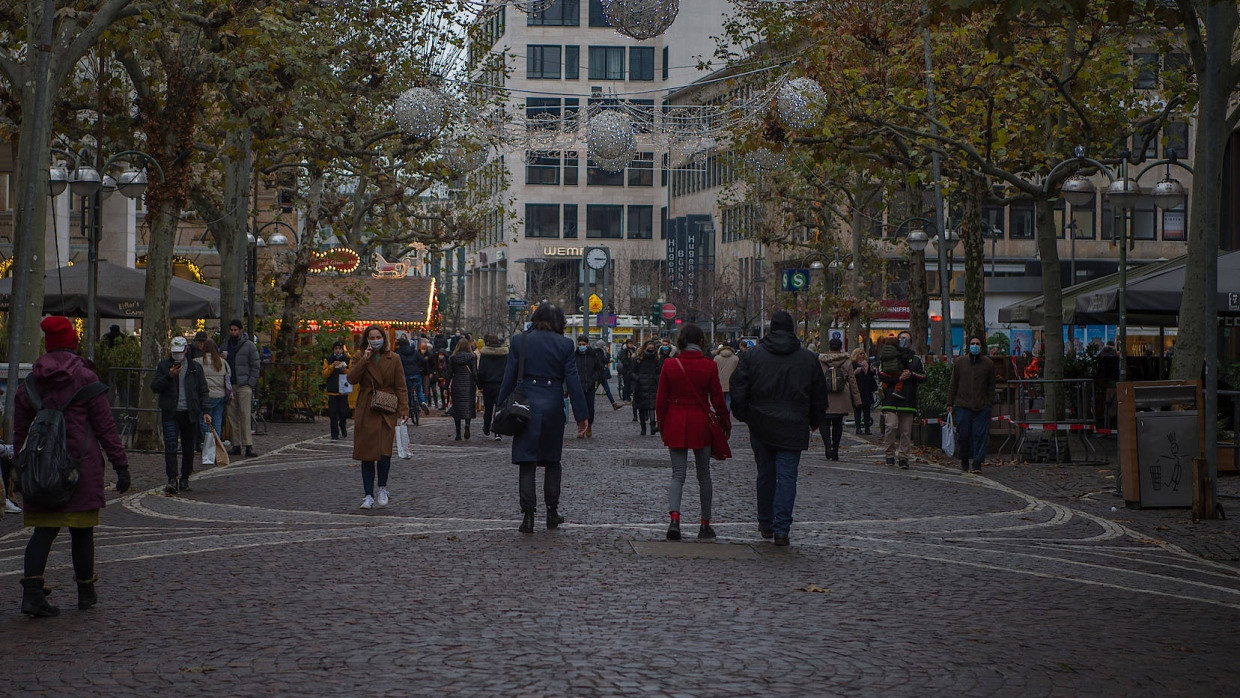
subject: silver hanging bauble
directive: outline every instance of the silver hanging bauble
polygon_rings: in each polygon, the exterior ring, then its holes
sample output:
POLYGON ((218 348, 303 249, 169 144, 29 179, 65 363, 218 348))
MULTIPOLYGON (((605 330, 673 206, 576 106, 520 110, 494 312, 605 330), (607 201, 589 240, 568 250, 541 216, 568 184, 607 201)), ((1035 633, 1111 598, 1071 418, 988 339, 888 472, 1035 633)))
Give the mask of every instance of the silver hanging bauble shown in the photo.
POLYGON ((539 12, 549 8, 559 0, 510 0, 510 4, 519 10, 531 14, 539 12))
POLYGON ((636 136, 631 120, 619 111, 607 110, 590 119, 587 130, 587 140, 590 158, 606 170, 615 171, 620 169, 632 159, 636 151, 636 136), (609 165, 624 162, 618 167, 604 167, 604 161, 609 165))
POLYGON ((489 149, 486 145, 467 141, 461 141, 444 147, 444 154, 445 162, 456 172, 465 174, 475 171, 487 163, 489 155, 489 149))
POLYGON ((396 120, 402 132, 409 136, 420 138, 432 138, 442 129, 447 113, 446 98, 436 90, 420 87, 406 90, 396 101, 394 110, 396 120))
POLYGON ((639 40, 644 40, 663 34, 673 23, 679 11, 679 0, 602 0, 604 14, 611 26, 620 34, 639 40))
POLYGON ((779 119, 788 127, 795 129, 814 129, 822 123, 822 113, 826 104, 826 94, 817 82, 807 77, 801 77, 789 81, 779 89, 776 100, 779 119))
POLYGON ((782 167, 785 161, 785 154, 781 151, 774 151, 766 147, 760 147, 745 155, 745 162, 755 173, 769 173, 782 167))

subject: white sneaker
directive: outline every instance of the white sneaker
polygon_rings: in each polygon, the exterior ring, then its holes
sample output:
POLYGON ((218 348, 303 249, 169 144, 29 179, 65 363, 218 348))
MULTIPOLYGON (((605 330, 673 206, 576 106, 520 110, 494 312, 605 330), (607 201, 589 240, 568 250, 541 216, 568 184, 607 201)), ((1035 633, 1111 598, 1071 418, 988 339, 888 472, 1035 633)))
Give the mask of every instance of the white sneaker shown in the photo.
POLYGON ((386 487, 380 487, 377 494, 376 505, 381 508, 387 506, 389 502, 389 494, 386 487))
POLYGON ((15 514, 22 513, 22 509, 12 500, 5 498, 5 512, 11 514, 15 514))
POLYGON ((367 494, 364 498, 359 508, 365 510, 369 510, 373 508, 375 503, 375 498, 367 494))

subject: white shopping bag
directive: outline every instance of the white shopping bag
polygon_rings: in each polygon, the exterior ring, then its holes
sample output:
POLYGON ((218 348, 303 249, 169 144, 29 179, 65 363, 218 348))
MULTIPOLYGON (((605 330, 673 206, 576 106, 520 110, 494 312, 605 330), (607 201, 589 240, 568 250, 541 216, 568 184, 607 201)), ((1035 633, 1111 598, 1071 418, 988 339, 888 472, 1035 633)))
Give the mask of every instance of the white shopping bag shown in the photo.
POLYGON ((214 465, 216 458, 216 440, 213 434, 209 432, 205 437, 202 452, 202 465, 214 465))
POLYGON ((941 424, 941 447, 946 456, 950 458, 954 456, 956 452, 956 434, 953 416, 950 410, 941 424))
POLYGON ((406 424, 398 424, 396 428, 396 432, 397 454, 400 459, 410 459, 412 456, 408 429, 406 424))

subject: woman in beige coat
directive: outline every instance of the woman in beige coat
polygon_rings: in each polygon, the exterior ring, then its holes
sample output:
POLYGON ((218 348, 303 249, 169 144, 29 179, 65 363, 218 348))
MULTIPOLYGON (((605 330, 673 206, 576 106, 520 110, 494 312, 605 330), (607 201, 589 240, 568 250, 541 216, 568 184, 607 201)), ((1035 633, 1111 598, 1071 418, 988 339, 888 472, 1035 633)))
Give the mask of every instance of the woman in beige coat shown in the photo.
POLYGON ((831 338, 828 343, 829 351, 819 355, 820 366, 826 378, 828 393, 828 402, 820 432, 824 441, 827 459, 839 461, 839 448, 845 416, 861 405, 861 399, 851 360, 848 354, 842 351, 842 341, 838 338, 831 338))
POLYGON ((387 506, 389 499, 387 485, 396 427, 405 423, 409 416, 407 391, 401 359, 388 349, 385 331, 372 324, 363 333, 363 348, 353 359, 347 378, 350 383, 356 386, 357 406, 354 416, 355 421, 353 458, 360 461, 365 496, 360 509, 387 506), (396 398, 396 413, 388 414, 372 409, 375 391, 391 392, 396 398), (378 491, 374 491, 377 465, 378 491))

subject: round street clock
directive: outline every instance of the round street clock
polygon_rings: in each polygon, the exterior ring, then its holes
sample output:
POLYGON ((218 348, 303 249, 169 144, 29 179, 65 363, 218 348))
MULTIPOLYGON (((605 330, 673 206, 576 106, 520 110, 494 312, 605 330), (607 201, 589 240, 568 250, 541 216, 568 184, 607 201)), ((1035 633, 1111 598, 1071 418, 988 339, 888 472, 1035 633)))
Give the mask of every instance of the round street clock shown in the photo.
POLYGON ((609 259, 609 254, 605 248, 595 247, 590 249, 586 252, 585 259, 586 263, 591 269, 600 270, 607 266, 609 259))

